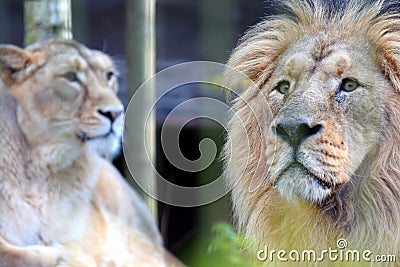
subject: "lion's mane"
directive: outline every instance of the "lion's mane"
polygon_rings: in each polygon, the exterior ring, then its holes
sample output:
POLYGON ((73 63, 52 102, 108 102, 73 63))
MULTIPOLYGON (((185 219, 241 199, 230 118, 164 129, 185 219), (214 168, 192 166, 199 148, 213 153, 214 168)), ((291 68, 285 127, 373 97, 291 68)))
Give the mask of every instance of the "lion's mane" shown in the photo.
POLYGON ((238 84, 236 71, 242 72, 254 82, 233 103, 233 114, 228 127, 228 139, 225 146, 225 179, 232 192, 232 199, 235 219, 239 230, 245 232, 258 247, 268 245, 277 249, 304 248, 324 248, 331 245, 339 238, 346 238, 351 246, 399 255, 400 249, 400 49, 400 17, 396 12, 394 5, 383 1, 375 1, 371 3, 354 0, 332 7, 322 1, 312 1, 288 0, 281 3, 286 9, 283 14, 269 17, 253 27, 247 32, 231 55, 226 73, 227 87, 236 88, 238 84), (292 43, 309 38, 323 31, 327 37, 325 42, 321 42, 320 53, 324 53, 324 46, 330 46, 333 38, 339 42, 353 35, 362 33, 369 42, 364 45, 374 52, 376 62, 392 87, 392 96, 386 104, 385 117, 388 121, 388 127, 380 130, 381 141, 376 156, 361 166, 367 173, 356 193, 345 189, 341 190, 319 205, 301 201, 289 203, 280 197, 276 189, 268 183, 270 157, 272 157, 273 149, 265 146, 263 128, 270 124, 273 118, 260 115, 266 112, 265 102, 260 89, 271 76, 276 68, 278 59, 292 43))

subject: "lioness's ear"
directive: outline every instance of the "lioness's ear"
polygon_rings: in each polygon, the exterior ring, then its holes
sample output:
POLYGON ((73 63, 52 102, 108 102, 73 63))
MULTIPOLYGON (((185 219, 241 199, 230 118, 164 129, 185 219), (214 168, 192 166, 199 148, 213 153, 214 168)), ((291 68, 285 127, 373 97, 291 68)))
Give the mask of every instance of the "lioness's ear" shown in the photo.
POLYGON ((30 53, 16 46, 12 45, 0 45, 0 75, 4 83, 9 86, 17 79, 17 73, 26 68, 32 63, 32 57, 30 53))

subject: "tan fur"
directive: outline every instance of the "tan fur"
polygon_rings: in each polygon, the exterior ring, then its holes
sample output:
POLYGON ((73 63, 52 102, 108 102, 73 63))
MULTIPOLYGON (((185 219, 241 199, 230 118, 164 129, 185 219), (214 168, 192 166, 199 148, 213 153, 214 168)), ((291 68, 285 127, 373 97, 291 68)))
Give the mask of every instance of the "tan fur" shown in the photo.
POLYGON ((98 155, 107 155, 117 149, 122 132, 123 107, 116 95, 117 87, 116 71, 109 57, 101 52, 89 49, 73 41, 50 40, 22 49, 9 45, 0 45, 0 57, 1 77, 4 82, 0 89, 0 266, 26 267, 35 266, 166 266, 165 254, 160 235, 155 224, 141 199, 129 186, 114 167, 98 155), (113 111, 114 121, 107 118, 113 111))
MULTIPOLYGON (((343 6, 332 11, 321 1, 282 0, 289 13, 270 17, 252 28, 244 37, 232 54, 228 65, 248 76, 254 83, 235 101, 228 131, 228 140, 225 146, 226 163, 225 178, 232 191, 235 218, 240 231, 244 231, 260 250, 266 245, 271 249, 315 249, 336 248, 336 241, 340 238, 346 238, 350 249, 369 249, 376 253, 400 255, 400 79, 400 16, 391 10, 389 4, 382 1, 373 1, 369 4, 362 1, 345 1, 343 6), (301 163, 320 179, 331 184, 332 188, 326 191, 319 188, 309 174, 296 167, 289 167, 294 152, 290 145, 276 134, 275 128, 280 121, 295 121, 300 119, 323 126, 321 131, 303 141, 299 147, 301 163), (356 78, 362 86, 352 92, 339 92, 340 83, 347 77, 356 78), (290 91, 283 96, 274 88, 282 80, 290 81, 290 91)), ((234 89, 239 82, 235 71, 227 69, 227 86, 234 89)), ((329 266, 328 261, 320 266, 329 266)))

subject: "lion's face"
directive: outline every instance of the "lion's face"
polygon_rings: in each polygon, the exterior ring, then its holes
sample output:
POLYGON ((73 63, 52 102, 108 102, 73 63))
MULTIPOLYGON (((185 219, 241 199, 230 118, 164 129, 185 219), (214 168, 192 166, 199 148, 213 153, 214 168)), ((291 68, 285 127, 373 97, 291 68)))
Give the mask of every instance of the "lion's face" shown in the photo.
POLYGON ((262 88, 263 94, 267 96, 273 119, 268 121, 265 130, 265 140, 272 140, 265 147, 274 147, 274 150, 267 150, 266 158, 273 158, 270 168, 271 182, 282 196, 289 199, 296 195, 309 202, 320 202, 330 195, 341 186, 347 183, 359 184, 363 175, 358 173, 363 164, 367 164, 368 158, 376 153, 379 143, 380 131, 384 130, 386 121, 384 104, 392 89, 376 64, 368 49, 357 47, 360 40, 353 40, 346 43, 323 45, 323 41, 316 37, 304 42, 300 41, 292 45, 279 60, 276 69, 262 88))
POLYGON ((259 247, 266 245, 276 248, 304 250, 314 246, 324 249, 343 237, 347 237, 353 247, 373 248, 377 251, 399 251, 399 237, 400 157, 400 74, 400 16, 390 1, 337 1, 333 4, 326 1, 284 0, 279 2, 285 12, 279 15, 272 16, 252 27, 244 36, 231 55, 225 74, 225 86, 240 92, 232 105, 232 114, 227 128, 228 136, 224 149, 224 178, 231 191, 234 214, 239 230, 243 231, 259 247))
POLYGON ((3 79, 8 86, 11 93, 18 102, 18 121, 23 132, 32 146, 47 144, 65 144, 70 148, 80 148, 92 147, 102 154, 108 155, 111 151, 117 149, 122 132, 123 107, 116 95, 117 87, 117 81, 116 72, 109 57, 98 51, 91 50, 81 45, 71 41, 52 41, 36 44, 23 50, 16 47, 6 46, 1 49, 2 62, 7 69, 3 70, 3 79))

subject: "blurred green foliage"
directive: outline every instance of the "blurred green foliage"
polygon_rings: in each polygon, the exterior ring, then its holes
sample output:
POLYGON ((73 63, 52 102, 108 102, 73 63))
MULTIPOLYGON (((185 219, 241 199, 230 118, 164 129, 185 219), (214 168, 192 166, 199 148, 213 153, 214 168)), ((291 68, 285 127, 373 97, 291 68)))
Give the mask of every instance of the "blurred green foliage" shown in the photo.
POLYGON ((259 267, 261 263, 257 263, 256 253, 252 246, 251 242, 242 234, 238 234, 232 225, 226 222, 223 221, 212 224, 208 231, 200 231, 197 239, 191 243, 179 257, 187 266, 192 267, 259 267))
POLYGON ((229 223, 225 222, 218 222, 213 225, 212 229, 213 235, 210 244, 208 248, 208 253, 215 256, 222 260, 222 265, 218 265, 225 267, 241 267, 245 266, 248 267, 254 267, 259 266, 255 263, 254 259, 256 259, 256 253, 253 251, 251 242, 242 234, 238 234, 235 230, 229 223))

